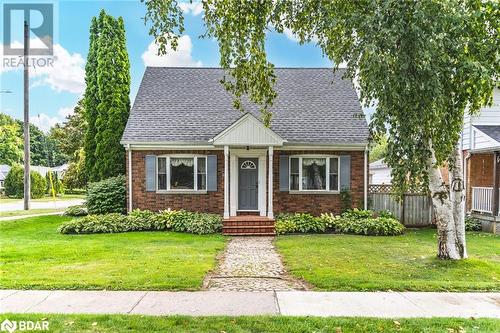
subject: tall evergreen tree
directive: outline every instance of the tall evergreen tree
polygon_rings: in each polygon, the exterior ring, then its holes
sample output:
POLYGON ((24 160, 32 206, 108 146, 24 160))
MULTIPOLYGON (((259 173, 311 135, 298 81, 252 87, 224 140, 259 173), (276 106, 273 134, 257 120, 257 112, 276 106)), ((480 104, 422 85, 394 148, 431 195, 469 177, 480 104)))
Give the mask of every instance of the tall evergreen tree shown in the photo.
POLYGON ((129 114, 130 106, 129 94, 130 90, 130 76, 129 72, 130 66, 126 48, 124 24, 122 18, 115 19, 102 10, 98 19, 93 18, 91 30, 91 38, 89 56, 87 67, 87 89, 85 99, 86 118, 88 125, 85 142, 86 166, 87 178, 92 181, 123 174, 125 170, 125 153, 120 141, 129 114))
MULTIPOLYGON (((85 117, 87 124, 87 128, 85 133, 84 148, 86 158, 85 161, 85 171, 87 178, 92 181, 98 179, 95 171, 96 159, 96 138, 97 130, 96 125, 97 113, 97 109, 99 102, 98 94, 97 75, 98 29, 98 21, 96 17, 91 20, 89 44, 89 50, 85 69, 86 75, 85 79, 86 83, 86 88, 84 96, 84 101, 85 117)), ((99 20, 100 21, 104 14, 102 11, 99 20)))
POLYGON ((125 153, 120 141, 129 113, 130 105, 129 95, 130 87, 129 61, 125 43, 125 32, 122 18, 117 20, 106 14, 101 23, 98 42, 98 58, 97 77, 100 102, 98 108, 98 115, 96 123, 97 129, 96 165, 100 179, 111 177, 125 172, 125 153))

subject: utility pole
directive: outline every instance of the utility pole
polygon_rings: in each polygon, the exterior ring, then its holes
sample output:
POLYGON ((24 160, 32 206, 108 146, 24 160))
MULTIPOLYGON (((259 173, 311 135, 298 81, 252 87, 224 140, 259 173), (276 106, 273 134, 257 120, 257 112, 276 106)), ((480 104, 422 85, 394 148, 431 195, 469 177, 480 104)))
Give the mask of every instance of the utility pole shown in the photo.
POLYGON ((29 118, 29 63, 28 65, 29 57, 29 27, 26 20, 24 23, 24 210, 30 210, 30 143, 29 118))

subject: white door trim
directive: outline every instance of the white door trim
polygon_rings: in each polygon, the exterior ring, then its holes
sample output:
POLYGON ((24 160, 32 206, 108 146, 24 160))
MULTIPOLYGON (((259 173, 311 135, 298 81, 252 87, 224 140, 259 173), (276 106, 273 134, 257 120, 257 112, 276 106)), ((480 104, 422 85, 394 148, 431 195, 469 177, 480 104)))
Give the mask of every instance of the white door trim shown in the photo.
POLYGON ((251 149, 247 150, 243 149, 230 149, 230 199, 230 216, 236 216, 238 209, 238 170, 239 172, 238 158, 245 157, 258 158, 258 208, 260 216, 266 216, 266 184, 267 164, 266 166, 267 149, 251 149))

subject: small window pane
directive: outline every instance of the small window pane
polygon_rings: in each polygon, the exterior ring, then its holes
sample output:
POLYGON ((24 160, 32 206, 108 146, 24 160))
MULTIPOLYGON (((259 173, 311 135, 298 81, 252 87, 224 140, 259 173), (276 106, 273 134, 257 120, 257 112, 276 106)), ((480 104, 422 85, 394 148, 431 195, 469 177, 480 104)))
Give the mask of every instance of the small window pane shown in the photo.
POLYGON ((299 190, 299 158, 291 158, 290 173, 290 190, 299 190))
POLYGON ((330 173, 334 174, 338 174, 338 158, 331 158, 330 161, 330 173))
POLYGON ((299 172, 299 158, 291 158, 291 173, 294 174, 296 173, 297 175, 299 172))
POLYGON ((167 188, 167 175, 165 174, 159 174, 158 177, 158 189, 161 190, 166 190, 167 188))
POLYGON ((170 179, 170 185, 171 189, 194 189, 194 158, 170 158, 170 166, 171 170, 170 179))
POLYGON ((159 158, 158 161, 158 173, 161 174, 166 174, 166 158, 159 158))
POLYGON ((326 158, 302 158, 302 190, 326 190, 326 158))
POLYGON ((335 191, 337 191, 339 189, 338 186, 339 185, 338 180, 338 175, 334 174, 330 174, 330 190, 335 191))
POLYGON ((198 173, 206 173, 206 158, 204 157, 199 157, 197 161, 197 165, 198 173))

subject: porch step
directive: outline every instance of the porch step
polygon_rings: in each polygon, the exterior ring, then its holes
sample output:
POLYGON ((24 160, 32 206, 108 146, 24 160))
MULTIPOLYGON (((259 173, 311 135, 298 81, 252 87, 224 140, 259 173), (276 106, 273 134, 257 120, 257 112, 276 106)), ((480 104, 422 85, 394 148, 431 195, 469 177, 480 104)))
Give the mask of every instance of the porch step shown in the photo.
POLYGON ((275 235, 274 220, 266 217, 250 215, 245 215, 241 216, 234 216, 227 219, 223 220, 223 234, 228 235, 275 235))

